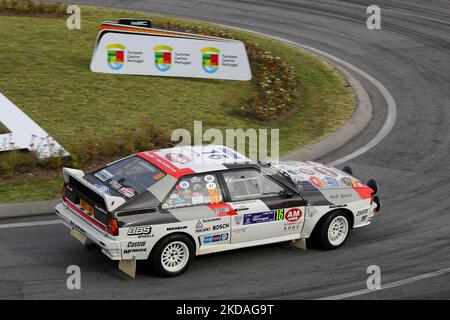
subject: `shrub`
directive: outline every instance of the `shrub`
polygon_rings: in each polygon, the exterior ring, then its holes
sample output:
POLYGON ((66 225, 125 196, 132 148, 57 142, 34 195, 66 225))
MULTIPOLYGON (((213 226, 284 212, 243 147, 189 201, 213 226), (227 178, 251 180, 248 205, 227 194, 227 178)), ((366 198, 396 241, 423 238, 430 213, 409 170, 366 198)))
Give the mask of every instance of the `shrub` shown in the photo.
POLYGON ((64 15, 66 14, 67 6, 66 4, 56 3, 34 2, 30 0, 0 0, 0 12, 4 11, 21 14, 22 13, 48 14, 64 15))
MULTIPOLYGON (((297 107, 298 101, 299 84, 294 74, 293 68, 288 64, 278 57, 273 56, 271 52, 263 49, 258 44, 243 40, 246 46, 247 52, 253 75, 253 89, 249 98, 244 101, 235 111, 244 116, 264 122, 271 122, 278 119, 289 111, 297 107)), ((201 26, 187 26, 177 23, 167 21, 155 27, 165 28, 169 30, 200 34, 225 38, 237 39, 229 31, 212 28, 205 28, 201 26)))

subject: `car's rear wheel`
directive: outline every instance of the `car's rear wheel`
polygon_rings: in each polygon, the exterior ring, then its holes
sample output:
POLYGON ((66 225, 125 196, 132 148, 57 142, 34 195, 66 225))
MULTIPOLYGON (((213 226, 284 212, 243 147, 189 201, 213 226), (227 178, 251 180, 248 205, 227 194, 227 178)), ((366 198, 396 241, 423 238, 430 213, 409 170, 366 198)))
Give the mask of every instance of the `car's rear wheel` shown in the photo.
POLYGON ((315 238, 320 246, 324 249, 328 250, 335 249, 343 245, 343 243, 347 240, 350 230, 350 220, 346 212, 340 211, 336 211, 331 213, 324 217, 317 229, 315 234, 315 238))
POLYGON ((159 276, 168 277, 180 275, 188 269, 192 261, 195 249, 193 243, 187 236, 180 234, 176 234, 167 237, 160 241, 155 247, 152 252, 152 256, 151 258, 154 269, 159 276))

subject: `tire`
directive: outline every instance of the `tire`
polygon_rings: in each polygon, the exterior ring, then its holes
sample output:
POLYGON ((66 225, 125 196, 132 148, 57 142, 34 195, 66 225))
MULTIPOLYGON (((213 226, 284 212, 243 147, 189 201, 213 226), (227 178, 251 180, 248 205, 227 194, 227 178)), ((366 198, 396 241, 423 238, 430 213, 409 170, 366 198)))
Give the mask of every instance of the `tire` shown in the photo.
POLYGON ((347 213, 343 211, 335 211, 325 216, 316 229, 314 239, 319 246, 323 249, 328 250, 336 249, 343 245, 347 239, 349 235, 351 227, 349 218, 347 213))
POLYGON ((151 263, 158 276, 163 277, 172 277, 180 275, 188 269, 194 257, 195 247, 190 238, 181 234, 173 234, 175 235, 170 235, 162 239, 155 247, 152 251, 151 258, 151 263))

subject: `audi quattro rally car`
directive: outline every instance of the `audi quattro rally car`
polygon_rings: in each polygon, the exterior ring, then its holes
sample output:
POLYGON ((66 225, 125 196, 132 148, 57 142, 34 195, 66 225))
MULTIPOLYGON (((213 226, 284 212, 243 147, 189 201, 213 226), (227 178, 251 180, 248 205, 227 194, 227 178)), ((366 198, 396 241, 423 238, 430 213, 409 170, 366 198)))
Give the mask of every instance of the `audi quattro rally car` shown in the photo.
POLYGON ((348 236, 350 229, 368 225, 380 206, 376 183, 372 179, 366 185, 351 175, 351 169, 347 167, 344 171, 316 162, 282 162, 276 165, 255 162, 229 148, 222 146, 211 145, 207 146, 190 146, 141 152, 87 173, 74 169, 64 168, 63 202, 55 207, 56 214, 60 216, 72 235, 87 246, 98 246, 104 254, 111 259, 119 261, 119 268, 134 278, 137 260, 148 260, 159 276, 174 276, 183 273, 189 266, 194 256, 234 249, 278 242, 291 241, 294 245, 304 243, 305 239, 312 237, 325 249, 333 249, 342 245, 348 236))

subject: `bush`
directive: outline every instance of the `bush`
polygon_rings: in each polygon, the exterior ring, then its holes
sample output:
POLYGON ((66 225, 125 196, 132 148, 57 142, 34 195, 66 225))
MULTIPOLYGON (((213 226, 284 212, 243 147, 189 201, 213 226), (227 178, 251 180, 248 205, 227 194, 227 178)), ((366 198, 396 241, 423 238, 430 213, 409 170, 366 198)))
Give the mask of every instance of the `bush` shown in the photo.
MULTIPOLYGON (((294 74, 293 68, 278 57, 274 57, 271 52, 263 49, 258 44, 243 40, 246 46, 247 52, 253 75, 253 90, 250 96, 242 105, 238 106, 236 111, 244 116, 264 122, 272 122, 278 119, 289 111, 297 107, 299 94, 299 84, 294 74)), ((239 40, 226 30, 221 30, 213 28, 205 28, 201 26, 187 26, 177 23, 167 21, 159 25, 155 24, 156 27, 177 31, 206 35, 239 40)))
POLYGON ((19 13, 51 14, 65 15, 67 10, 67 5, 59 3, 54 3, 34 2, 30 0, 0 0, 0 12, 4 11, 9 12, 21 14, 19 13))

